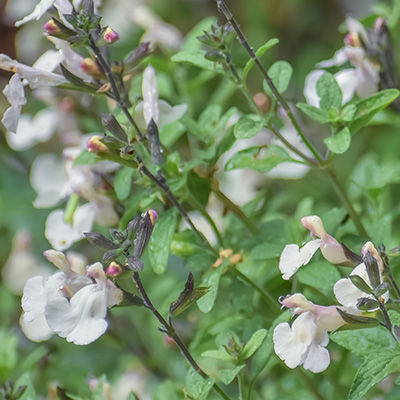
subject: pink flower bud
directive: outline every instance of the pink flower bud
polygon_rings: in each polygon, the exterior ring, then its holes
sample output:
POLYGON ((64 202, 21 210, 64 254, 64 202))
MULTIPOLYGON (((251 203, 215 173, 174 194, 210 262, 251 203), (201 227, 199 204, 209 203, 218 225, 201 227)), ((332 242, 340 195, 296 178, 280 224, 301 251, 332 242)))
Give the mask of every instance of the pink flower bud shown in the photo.
POLYGON ((107 27, 103 33, 103 37, 104 41, 110 44, 112 44, 119 40, 119 35, 115 31, 108 27, 107 27))
POLYGON ((107 267, 106 271, 106 275, 111 278, 115 278, 116 277, 122 272, 122 268, 121 267, 118 263, 113 261, 113 262, 109 263, 111 264, 107 267))
POLYGON ((51 20, 47 21, 43 26, 43 28, 46 34, 50 35, 54 35, 62 33, 61 32, 60 28, 57 25, 52 18, 51 20))
POLYGON ((158 217, 158 215, 156 211, 151 209, 151 210, 146 211, 149 213, 149 214, 151 221, 153 225, 154 226, 158 217))
POLYGON ((101 73, 96 63, 93 59, 89 58, 85 58, 84 60, 79 63, 79 67, 86 73, 90 75, 100 75, 101 73))
POLYGON ((375 20, 374 25, 374 30, 377 32, 379 32, 384 24, 385 26, 386 24, 386 20, 384 18, 380 17, 379 17, 375 20))
POLYGON ((344 42, 346 46, 355 47, 361 47, 361 44, 359 36, 357 33, 348 33, 345 38, 344 41, 344 42))
POLYGON ((108 147, 103 143, 99 140, 102 139, 100 136, 94 136, 90 138, 86 145, 87 148, 89 152, 97 153, 100 152, 105 152, 109 151, 108 147))

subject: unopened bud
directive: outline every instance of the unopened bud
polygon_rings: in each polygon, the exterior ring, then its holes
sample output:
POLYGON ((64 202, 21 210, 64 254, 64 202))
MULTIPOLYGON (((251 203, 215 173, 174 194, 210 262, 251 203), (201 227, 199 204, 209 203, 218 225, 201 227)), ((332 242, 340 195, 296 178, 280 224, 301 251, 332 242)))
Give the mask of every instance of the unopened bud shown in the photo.
POLYGON ((43 26, 44 32, 49 35, 56 35, 61 33, 61 31, 59 27, 54 21, 52 18, 51 20, 47 21, 43 26))
POLYGON ((374 30, 377 32, 379 32, 382 28, 383 27, 387 29, 387 26, 385 18, 379 17, 375 20, 374 25, 374 30))
POLYGON ((97 153, 100 152, 108 152, 109 150, 107 146, 103 143, 101 141, 102 138, 99 136, 94 136, 90 138, 86 145, 87 148, 89 152, 97 153))
POLYGON ((114 261, 110 263, 106 270, 106 275, 111 278, 114 278, 118 276, 123 270, 120 264, 114 261))
POLYGON ((361 44, 360 39, 358 34, 352 33, 348 33, 350 34, 347 34, 344 40, 345 45, 352 47, 361 47, 361 44))
POLYGON ((147 211, 150 217, 150 219, 153 225, 154 226, 158 217, 158 213, 154 210, 151 209, 147 211))
POLYGON ((86 73, 90 75, 100 75, 101 73, 98 67, 98 66, 94 60, 88 57, 87 57, 79 63, 79 67, 86 73))
POLYGON ((118 33, 113 30, 109 27, 107 27, 104 31, 102 36, 103 36, 104 41, 108 43, 108 44, 112 44, 119 40, 119 36, 118 33))

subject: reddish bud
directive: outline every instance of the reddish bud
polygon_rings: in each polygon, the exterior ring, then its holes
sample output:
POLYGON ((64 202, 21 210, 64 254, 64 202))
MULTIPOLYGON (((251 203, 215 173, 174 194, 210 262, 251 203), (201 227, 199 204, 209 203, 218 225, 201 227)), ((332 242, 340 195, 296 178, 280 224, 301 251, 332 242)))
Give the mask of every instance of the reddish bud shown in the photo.
POLYGON ((114 261, 110 263, 106 270, 106 275, 111 278, 115 278, 116 277, 122 272, 122 268, 121 267, 117 262, 114 261))
POLYGON ((115 31, 108 27, 107 27, 103 33, 103 37, 104 41, 108 43, 108 44, 112 44, 119 40, 119 35, 115 31))
POLYGON ((108 147, 103 143, 99 140, 102 139, 100 136, 94 136, 90 138, 86 145, 87 148, 89 152, 97 153, 100 152, 105 152, 109 151, 108 147))
POLYGON ((79 67, 86 73, 90 75, 100 75, 101 73, 96 63, 93 59, 89 58, 85 58, 84 60, 79 63, 79 67))
POLYGON ((47 21, 43 26, 43 28, 46 34, 50 35, 54 35, 62 33, 61 32, 60 28, 57 25, 53 20, 52 18, 51 20, 47 21))

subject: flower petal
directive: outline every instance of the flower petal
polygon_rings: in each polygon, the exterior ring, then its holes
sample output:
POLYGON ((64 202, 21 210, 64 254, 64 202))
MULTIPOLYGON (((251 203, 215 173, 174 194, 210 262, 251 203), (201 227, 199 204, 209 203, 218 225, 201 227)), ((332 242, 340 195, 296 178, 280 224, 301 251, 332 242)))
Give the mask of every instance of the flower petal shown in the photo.
POLYGON ((150 122, 152 118, 157 125, 159 118, 158 98, 159 99, 157 84, 156 76, 154 68, 150 65, 144 70, 143 75, 142 91, 143 95, 143 111, 145 119, 147 126, 150 122))
POLYGON ((107 311, 107 296, 106 289, 104 284, 93 284, 85 287, 78 291, 69 301, 65 298, 57 298, 47 304, 45 313, 48 324, 51 329, 62 337, 65 337, 67 341, 72 342, 77 345, 86 345, 97 339, 106 331, 108 324, 104 319, 107 311))
POLYGON ((15 24, 16 27, 19 27, 28 22, 33 20, 37 20, 40 19, 53 4, 55 0, 41 0, 30 14, 26 16, 21 20, 17 21, 15 24))
POLYGON ((288 280, 302 265, 306 265, 310 260, 313 255, 321 245, 322 241, 319 239, 309 242, 300 249, 298 245, 294 244, 290 244, 285 247, 281 255, 279 264, 279 268, 282 274, 283 274, 282 279, 288 280))
POLYGON ((326 72, 322 70, 314 70, 306 77, 304 89, 303 93, 306 100, 308 104, 313 106, 319 108, 320 100, 320 98, 317 92, 317 87, 316 89, 318 79, 326 72))

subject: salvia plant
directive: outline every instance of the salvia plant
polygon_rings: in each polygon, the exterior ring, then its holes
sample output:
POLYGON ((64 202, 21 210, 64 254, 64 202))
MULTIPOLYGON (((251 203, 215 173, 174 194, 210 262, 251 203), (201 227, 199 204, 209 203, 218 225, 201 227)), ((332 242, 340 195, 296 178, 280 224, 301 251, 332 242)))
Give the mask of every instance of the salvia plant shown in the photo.
MULTIPOLYGON (((358 20, 348 14, 339 28, 345 44, 328 59, 320 58, 304 75, 303 96, 295 90, 300 81, 289 61, 273 61, 280 42, 265 32, 264 44, 257 48, 247 38, 244 16, 231 10, 236 8, 222 0, 216 0, 209 17, 189 28, 186 37, 143 2, 81 0, 41 0, 30 13, 14 24, 27 34, 19 39, 21 60, 37 57, 36 63, 17 61, 10 54, 0 54, 0 69, 7 72, 2 123, 7 144, 2 142, 2 232, 10 234, 3 239, 0 296, 0 399, 149 399, 162 400, 195 399, 398 399, 400 395, 400 298, 398 260, 400 238, 398 201, 400 176, 398 34, 400 27, 400 2, 375 4, 369 16, 358 20), (41 56, 33 44, 42 38, 48 48, 41 56), (28 28, 40 20, 43 36, 28 28), (117 21, 129 14, 129 27, 117 21)), ((170 4, 173 19, 189 4, 182 0, 170 4)), ((255 20, 259 1, 249 5, 255 20)), ((8 8, 18 8, 17 1, 9 0, 8 8)), ((309 6, 292 4, 294 12, 309 6)))

